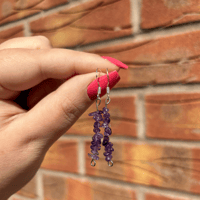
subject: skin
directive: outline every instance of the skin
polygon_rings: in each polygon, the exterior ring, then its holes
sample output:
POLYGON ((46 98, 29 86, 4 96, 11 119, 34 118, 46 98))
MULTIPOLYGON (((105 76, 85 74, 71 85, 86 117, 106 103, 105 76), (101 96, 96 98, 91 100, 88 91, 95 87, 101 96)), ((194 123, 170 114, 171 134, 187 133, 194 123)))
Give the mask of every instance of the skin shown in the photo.
POLYGON ((95 101, 90 100, 87 94, 87 87, 92 81, 96 79, 96 69, 99 68, 104 73, 99 73, 99 76, 105 75, 107 67, 109 72, 116 70, 119 71, 118 67, 106 60, 95 54, 87 53, 64 49, 53 48, 47 38, 43 36, 36 36, 32 37, 23 37, 8 40, 0 45, 0 140, 0 194, 1 200, 6 200, 30 181, 36 173, 42 162, 46 153, 56 140, 64 134, 95 101))

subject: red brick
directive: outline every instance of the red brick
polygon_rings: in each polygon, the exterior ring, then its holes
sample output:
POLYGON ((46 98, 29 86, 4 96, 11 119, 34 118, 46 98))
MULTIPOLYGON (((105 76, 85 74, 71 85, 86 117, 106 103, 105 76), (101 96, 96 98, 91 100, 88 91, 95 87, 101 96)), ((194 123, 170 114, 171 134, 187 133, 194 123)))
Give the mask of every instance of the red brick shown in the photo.
POLYGON ((199 1, 195 0, 163 0, 165 1, 157 0, 150 1, 148 0, 143 0, 141 14, 141 26, 143 29, 147 29, 161 27, 172 26, 174 25, 186 23, 198 21, 200 20, 199 9, 199 5, 200 7, 199 1))
POLYGON ((129 66, 129 70, 120 70, 119 74, 121 79, 117 87, 136 87, 145 86, 151 84, 155 85, 156 84, 174 83, 179 82, 185 83, 192 82, 200 82, 200 70, 199 66, 200 44, 200 30, 192 32, 176 35, 165 37, 155 38, 151 40, 146 40, 139 42, 130 42, 118 45, 115 45, 104 48, 96 49, 91 50, 86 52, 96 53, 100 55, 109 56, 117 59, 123 62, 129 66))
POLYGON ((94 42, 116 38, 132 34, 131 24, 130 9, 130 4, 129 0, 118 1, 118 0, 96 0, 83 3, 78 6, 68 9, 66 9, 57 13, 37 20, 30 23, 31 30, 34 35, 43 35, 49 38, 54 48, 55 47, 71 47, 79 45, 83 45, 94 42))
POLYGON ((100 158, 96 163, 95 167, 90 166, 91 158, 87 155, 90 151, 90 142, 87 142, 85 151, 86 167, 86 174, 98 177, 111 179, 138 184, 180 191, 189 192, 193 193, 200 194, 200 177, 199 173, 200 161, 200 148, 196 148, 176 147, 168 145, 149 144, 144 142, 113 142, 114 151, 113 154, 113 158, 114 166, 110 168, 107 164, 103 155, 104 149, 103 147, 99 152, 100 158))
MULTIPOLYGON (((135 101, 135 97, 131 96, 121 97, 111 97, 110 95, 111 101, 108 105, 110 116, 111 121, 110 122, 112 130, 112 135, 117 136, 122 136, 120 135, 127 136, 136 137, 136 127, 137 125, 136 120, 135 101)), ((80 117, 77 121, 66 133, 66 135, 70 134, 85 135, 90 135, 92 136, 94 134, 93 129, 94 120, 93 117, 87 115, 90 113, 94 111, 96 111, 96 100, 91 107, 80 117)), ((99 107, 100 111, 105 105, 105 101, 106 97, 104 96, 105 97, 101 99, 101 103, 99 107)))
POLYGON ((45 157, 42 163, 41 168, 43 168, 53 170, 71 172, 77 172, 78 170, 78 166, 77 143, 76 141, 62 141, 58 140, 53 144, 47 152, 45 157))
MULTIPOLYGON (((163 195, 155 194, 146 194, 145 200, 189 200, 188 198, 183 198, 177 197, 179 198, 173 197, 167 197, 163 195)), ((190 200, 193 200, 191 198, 190 200)))
POLYGON ((36 198, 38 197, 37 192, 36 185, 36 181, 37 175, 35 176, 30 180, 28 184, 27 184, 20 190, 15 194, 18 194, 24 197, 32 198, 36 198))
POLYGON ((54 7, 68 2, 68 0, 59 0, 55 1, 49 0, 33 0, 29 1, 25 0, 17 0, 19 1, 13 0, 5 0, 0 2, 0 24, 2 24, 17 20, 37 13, 42 11, 43 10, 49 9, 54 7))
POLYGON ((1 43, 9 39, 19 37, 23 37, 24 35, 23 29, 23 25, 19 25, 21 26, 18 26, 8 29, 5 30, 0 32, 0 43, 1 43))
POLYGON ((192 140, 200 140, 200 128, 199 124, 200 114, 200 93, 185 93, 181 94, 162 94, 150 95, 146 96, 146 132, 147 136, 152 138, 169 139, 192 140))
POLYGON ((128 199, 133 200, 131 199, 136 200, 135 192, 133 190, 129 190, 121 187, 117 187, 113 185, 101 184, 96 182, 85 180, 70 178, 59 177, 48 175, 44 175, 43 181, 44 191, 44 199, 47 200, 58 200, 75 199, 87 200, 91 200, 104 199, 106 195, 106 199, 112 199, 112 198, 120 200, 128 199))

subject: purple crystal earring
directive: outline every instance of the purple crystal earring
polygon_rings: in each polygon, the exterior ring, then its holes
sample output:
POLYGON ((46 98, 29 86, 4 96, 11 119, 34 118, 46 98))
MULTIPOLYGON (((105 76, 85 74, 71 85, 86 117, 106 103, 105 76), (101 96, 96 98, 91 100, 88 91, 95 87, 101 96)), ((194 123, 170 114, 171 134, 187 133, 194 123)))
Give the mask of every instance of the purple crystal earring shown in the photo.
POLYGON ((104 155, 106 157, 105 160, 109 163, 107 164, 111 167, 113 166, 112 155, 111 155, 114 150, 112 147, 114 145, 110 142, 109 141, 109 135, 113 134, 112 133, 112 131, 110 127, 109 128, 110 118, 110 114, 108 113, 109 109, 108 110, 107 106, 110 102, 111 100, 109 96, 110 90, 109 85, 109 81, 108 68, 107 70, 108 83, 107 86, 107 97, 105 103, 105 107, 103 109, 103 117, 104 117, 102 126, 101 127, 105 128, 104 131, 104 135, 103 146, 105 146, 105 150, 104 155), (111 161, 111 165, 110 163, 111 161))
MULTIPOLYGON (((102 115, 103 111, 98 110, 98 106, 100 105, 101 101, 100 95, 101 93, 101 88, 99 83, 99 79, 96 73, 96 76, 98 84, 98 92, 96 102, 97 111, 90 113, 89 112, 89 116, 93 116, 94 121, 95 120, 94 124, 94 128, 93 130, 95 133, 93 137, 91 138, 93 139, 91 143, 92 145, 90 146, 92 155, 88 153, 88 155, 92 158, 91 165, 92 166, 94 167, 96 165, 96 161, 94 160, 99 160, 99 156, 98 150, 102 149, 101 148, 101 140, 103 137, 103 136, 100 132, 100 126, 101 128, 100 121, 103 121, 102 115), (97 102, 99 99, 99 104, 97 102), (94 165, 93 163, 94 161, 94 165)), ((96 71, 97 73, 98 69, 98 67, 96 71)))

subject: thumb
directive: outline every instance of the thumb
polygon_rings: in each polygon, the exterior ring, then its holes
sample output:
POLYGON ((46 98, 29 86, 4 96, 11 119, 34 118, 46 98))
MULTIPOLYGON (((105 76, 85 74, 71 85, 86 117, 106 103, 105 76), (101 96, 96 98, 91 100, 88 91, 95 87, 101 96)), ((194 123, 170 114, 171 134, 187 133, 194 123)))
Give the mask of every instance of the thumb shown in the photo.
MULTIPOLYGON (((71 78, 65 82, 55 91, 51 93, 44 98, 30 110, 21 117, 21 126, 20 126, 18 122, 18 127, 24 127, 23 128, 23 134, 22 141, 26 143, 29 141, 38 141, 44 146, 48 148, 62 135, 75 123, 78 119, 91 105, 94 101, 94 96, 97 96, 97 92, 98 84, 96 77, 96 72, 94 73, 85 74, 81 75, 77 75, 71 78)), ((107 74, 100 73, 99 83, 101 87, 101 96, 106 95, 106 89, 108 81, 107 74)), ((109 73, 109 84, 110 90, 120 79, 119 74, 115 71, 109 73)))

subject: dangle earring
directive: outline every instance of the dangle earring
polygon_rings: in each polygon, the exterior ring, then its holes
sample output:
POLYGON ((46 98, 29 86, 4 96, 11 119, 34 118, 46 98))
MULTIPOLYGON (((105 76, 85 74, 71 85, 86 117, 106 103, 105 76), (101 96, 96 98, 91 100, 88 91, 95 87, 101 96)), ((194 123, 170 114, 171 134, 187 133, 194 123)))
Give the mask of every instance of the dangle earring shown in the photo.
MULTIPOLYGON (((92 158, 91 165, 92 166, 94 167, 96 165, 96 161, 94 160, 99 160, 99 156, 98 150, 102 149, 101 148, 101 140, 103 137, 103 136, 100 132, 100 128, 98 127, 101 127, 100 122, 101 121, 103 121, 102 115, 103 111, 98 110, 98 106, 100 105, 101 101, 100 95, 101 93, 101 88, 99 83, 99 79, 96 74, 96 76, 98 84, 98 92, 96 102, 97 111, 90 113, 89 112, 89 116, 93 116, 94 121, 95 120, 94 124, 94 128, 93 130, 95 133, 93 137, 91 138, 93 139, 91 143, 92 145, 90 146, 92 155, 88 153, 88 155, 92 158), (99 99, 99 104, 97 102, 99 99), (93 163, 94 161, 94 165, 93 163)), ((97 72, 98 68, 97 68, 96 72, 97 72)))
POLYGON ((106 90, 107 90, 107 97, 105 103, 105 107, 103 109, 103 115, 104 113, 103 117, 104 117, 102 126, 101 127, 105 128, 104 131, 104 137, 102 145, 106 147, 105 148, 104 156, 106 157, 105 160, 109 163, 107 164, 111 167, 113 166, 112 155, 111 155, 114 150, 112 147, 114 145, 110 142, 109 141, 109 135, 113 134, 112 133, 112 131, 110 127, 109 128, 110 118, 110 114, 108 113, 109 109, 108 110, 107 106, 110 102, 111 100, 109 96, 110 90, 109 85, 109 81, 108 68, 107 71, 108 82, 106 90), (110 163, 111 161, 111 165, 110 163))

